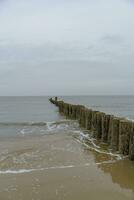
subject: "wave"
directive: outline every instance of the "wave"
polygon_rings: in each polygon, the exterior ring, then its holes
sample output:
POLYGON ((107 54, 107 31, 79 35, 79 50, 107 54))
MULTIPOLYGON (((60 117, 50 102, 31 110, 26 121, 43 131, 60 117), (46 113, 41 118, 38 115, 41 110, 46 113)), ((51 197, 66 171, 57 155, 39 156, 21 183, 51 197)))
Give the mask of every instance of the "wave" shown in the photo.
POLYGON ((58 125, 66 123, 73 123, 75 121, 76 123, 76 120, 62 120, 58 121, 46 122, 40 121, 42 122, 0 122, 0 126, 46 126, 46 124, 49 128, 51 125, 58 125))
MULTIPOLYGON (((58 131, 64 131, 73 130, 79 127, 79 125, 77 121, 75 120, 59 120, 61 121, 44 122, 38 122, 18 123, 14 122, 16 123, 2 123, 2 125, 21 127, 20 129, 19 127, 19 131, 18 134, 20 134, 24 136, 25 135, 31 134, 29 135, 36 134, 40 134, 38 133, 45 134, 54 133, 58 131)), ((1 126, 1 122, 0 124, 1 126)))
POLYGON ((48 122, 0 122, 0 126, 45 126, 47 123, 48 122))
POLYGON ((21 174, 34 172, 39 171, 49 170, 62 169, 77 168, 83 167, 87 167, 93 165, 109 164, 116 162, 115 160, 107 160, 109 161, 104 161, 97 163, 86 163, 82 165, 68 165, 58 166, 46 167, 42 168, 30 169, 26 169, 10 170, 2 170, 1 169, 0 174, 21 174))
POLYGON ((95 144, 94 139, 95 138, 90 138, 88 134, 84 134, 83 132, 79 131, 80 133, 80 137, 75 139, 77 140, 76 141, 80 143, 86 147, 86 148, 101 154, 110 155, 112 157, 114 157, 118 160, 120 160, 127 157, 124 156, 124 157, 121 155, 117 153, 113 153, 107 150, 108 151, 106 151, 102 149, 101 148, 101 147, 95 144), (89 143, 90 141, 90 144, 87 144, 86 141, 86 139, 89 143))

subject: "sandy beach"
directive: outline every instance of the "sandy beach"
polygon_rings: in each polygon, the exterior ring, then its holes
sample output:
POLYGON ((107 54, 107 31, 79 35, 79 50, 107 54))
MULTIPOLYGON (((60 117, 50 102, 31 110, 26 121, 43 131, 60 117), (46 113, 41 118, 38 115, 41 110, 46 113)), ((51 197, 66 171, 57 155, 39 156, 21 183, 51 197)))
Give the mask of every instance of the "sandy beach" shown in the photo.
POLYGON ((3 164, 3 168, 0 172, 0 199, 4 200, 8 200, 12 199, 17 200, 30 200, 28 199, 37 200, 66 200, 75 199, 79 200, 84 199, 108 200, 132 200, 134 197, 134 176, 133 172, 134 168, 130 161, 123 161, 111 160, 112 158, 89 150, 83 146, 83 144, 79 143, 71 132, 67 134, 63 132, 57 134, 43 135, 42 137, 34 136, 31 138, 26 137, 13 140, 8 138, 8 141, 2 141, 2 145, 0 145, 0 151, 4 151, 4 147, 8 145, 8 151, 6 159, 0 162, 3 164), (10 170, 6 169, 10 166, 10 170))

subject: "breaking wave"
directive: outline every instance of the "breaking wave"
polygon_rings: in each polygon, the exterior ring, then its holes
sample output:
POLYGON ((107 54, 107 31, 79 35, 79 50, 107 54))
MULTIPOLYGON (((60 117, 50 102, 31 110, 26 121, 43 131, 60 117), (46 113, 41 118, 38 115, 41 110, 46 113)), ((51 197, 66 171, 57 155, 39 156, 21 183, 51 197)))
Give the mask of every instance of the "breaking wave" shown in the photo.
POLYGON ((46 122, 41 121, 43 122, 0 122, 0 126, 47 126, 49 130, 50 129, 51 129, 52 126, 58 127, 56 126, 63 124, 68 124, 68 125, 73 123, 75 121, 76 123, 76 120, 62 120, 60 121, 46 122))

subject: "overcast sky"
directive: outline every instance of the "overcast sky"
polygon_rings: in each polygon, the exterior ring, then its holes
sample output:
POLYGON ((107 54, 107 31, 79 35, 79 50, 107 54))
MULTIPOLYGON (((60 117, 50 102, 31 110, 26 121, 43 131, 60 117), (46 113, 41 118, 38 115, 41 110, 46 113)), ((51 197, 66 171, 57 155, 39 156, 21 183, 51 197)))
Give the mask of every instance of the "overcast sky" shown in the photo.
POLYGON ((134 94, 134 0, 0 0, 0 95, 91 95, 134 94))

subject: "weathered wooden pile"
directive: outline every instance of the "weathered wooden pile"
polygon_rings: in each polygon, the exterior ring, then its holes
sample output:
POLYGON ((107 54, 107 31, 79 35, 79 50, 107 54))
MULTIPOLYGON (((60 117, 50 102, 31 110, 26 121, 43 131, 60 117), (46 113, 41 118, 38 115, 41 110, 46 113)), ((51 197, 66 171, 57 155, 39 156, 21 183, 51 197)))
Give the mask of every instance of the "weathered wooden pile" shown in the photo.
POLYGON ((134 160, 134 122, 131 121, 124 118, 115 117, 115 116, 103 113, 104 112, 95 111, 91 109, 89 109, 82 105, 75 105, 67 103, 63 101, 58 101, 56 96, 55 99, 50 98, 50 102, 54 104, 59 108, 59 112, 63 114, 67 117, 71 119, 75 119, 79 121, 80 126, 88 130, 92 131, 92 134, 93 132, 95 138, 99 140, 108 144, 110 148, 114 151, 118 151, 120 154, 124 155, 128 155, 131 160, 134 160))

